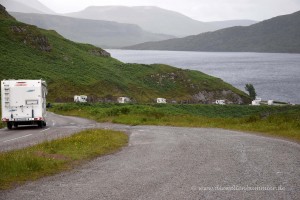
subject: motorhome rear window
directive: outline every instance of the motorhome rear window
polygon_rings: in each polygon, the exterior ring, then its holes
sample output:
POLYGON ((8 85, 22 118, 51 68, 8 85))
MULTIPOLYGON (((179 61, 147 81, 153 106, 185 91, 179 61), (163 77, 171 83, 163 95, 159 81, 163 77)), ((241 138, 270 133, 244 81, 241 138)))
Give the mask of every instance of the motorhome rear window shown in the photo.
POLYGON ((26 105, 38 105, 38 100, 26 100, 26 105))

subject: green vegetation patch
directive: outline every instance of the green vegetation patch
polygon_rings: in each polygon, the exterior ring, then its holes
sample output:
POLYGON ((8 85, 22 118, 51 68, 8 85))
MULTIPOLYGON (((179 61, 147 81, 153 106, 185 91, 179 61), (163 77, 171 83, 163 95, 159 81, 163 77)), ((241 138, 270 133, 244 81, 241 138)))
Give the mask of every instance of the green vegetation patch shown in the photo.
MULTIPOLYGON (((0 122, 0 129, 5 127, 6 124, 1 121, 0 122)), ((0 107, 0 116, 2 116, 2 111, 0 107)))
POLYGON ((146 104, 144 105, 130 104, 57 104, 51 109, 56 113, 83 117, 103 122, 109 122, 133 125, 165 125, 172 126, 195 127, 201 127, 222 128, 236 130, 256 132, 292 140, 300 142, 300 106, 262 106, 228 105, 199 105, 161 104, 146 104))
POLYGON ((4 152, 0 153, 0 189, 7 189, 11 187, 26 182, 24 181, 35 180, 41 177, 51 175, 71 168, 87 160, 103 155, 115 152, 128 143, 128 136, 121 132, 105 130, 90 129, 92 130, 86 130, 68 137, 42 143, 34 146, 8 152, 4 152))

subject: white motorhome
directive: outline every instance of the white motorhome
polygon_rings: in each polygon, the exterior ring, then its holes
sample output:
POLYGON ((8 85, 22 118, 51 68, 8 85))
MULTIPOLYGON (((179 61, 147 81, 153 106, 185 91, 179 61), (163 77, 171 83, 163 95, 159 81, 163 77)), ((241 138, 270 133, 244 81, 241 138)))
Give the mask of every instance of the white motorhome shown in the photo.
POLYGON ((251 104, 257 106, 259 106, 262 100, 261 98, 255 98, 257 99, 253 100, 251 104))
POLYGON ((224 105, 225 105, 225 100, 217 100, 216 99, 215 104, 224 105))
POLYGON ((40 127, 46 126, 46 104, 47 86, 45 80, 2 80, 1 83, 1 91, 2 113, 2 121, 7 123, 7 129, 12 129, 13 125, 16 129, 20 125, 31 125, 36 124, 40 127))
POLYGON ((270 105, 274 105, 274 100, 268 100, 267 104, 270 105))
POLYGON ((162 103, 166 104, 167 103, 165 98, 157 98, 157 103, 162 103))
POLYGON ((258 106, 259 106, 261 101, 255 100, 253 100, 251 104, 251 105, 258 106))
POLYGON ((75 95, 74 98, 74 102, 86 103, 87 101, 87 96, 85 95, 75 95))
POLYGON ((118 103, 130 103, 131 102, 130 98, 126 97, 120 97, 117 99, 118 103))

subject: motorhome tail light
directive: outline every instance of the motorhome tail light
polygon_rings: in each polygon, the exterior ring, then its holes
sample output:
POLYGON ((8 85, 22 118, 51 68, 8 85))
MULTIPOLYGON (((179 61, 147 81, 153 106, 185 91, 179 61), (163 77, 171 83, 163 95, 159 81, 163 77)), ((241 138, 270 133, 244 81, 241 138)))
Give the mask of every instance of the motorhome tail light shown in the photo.
POLYGON ((2 118, 2 121, 5 122, 9 121, 10 120, 6 118, 2 118))
POLYGON ((27 86, 27 83, 25 82, 16 82, 15 86, 27 86))
POLYGON ((39 118, 34 118, 35 121, 42 121, 44 119, 41 117, 37 117, 39 118))

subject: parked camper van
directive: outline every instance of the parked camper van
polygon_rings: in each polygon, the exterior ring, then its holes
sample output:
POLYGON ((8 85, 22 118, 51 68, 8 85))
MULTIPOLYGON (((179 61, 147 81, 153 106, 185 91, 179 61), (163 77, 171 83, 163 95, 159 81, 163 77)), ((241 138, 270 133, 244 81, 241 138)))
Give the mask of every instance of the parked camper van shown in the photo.
POLYGON ((216 99, 215 104, 224 105, 225 105, 225 100, 217 100, 216 99))
POLYGON ((270 105, 274 105, 274 100, 268 100, 267 104, 270 105))
POLYGON ((157 98, 157 103, 161 103, 166 104, 167 103, 165 98, 157 98))
POLYGON ((85 95, 75 95, 74 98, 74 102, 86 103, 87 101, 87 96, 85 95))
POLYGON ((40 127, 46 126, 46 104, 47 86, 45 81, 41 80, 2 80, 1 83, 1 91, 2 113, 2 121, 7 123, 7 129, 12 129, 13 125, 16 129, 20 125, 31 125, 36 124, 40 127))
POLYGON ((117 99, 118 103, 130 103, 131 102, 130 98, 126 97, 120 97, 117 99))
POLYGON ((257 106, 259 106, 262 101, 262 99, 260 98, 255 98, 257 99, 253 100, 251 104, 257 106))

